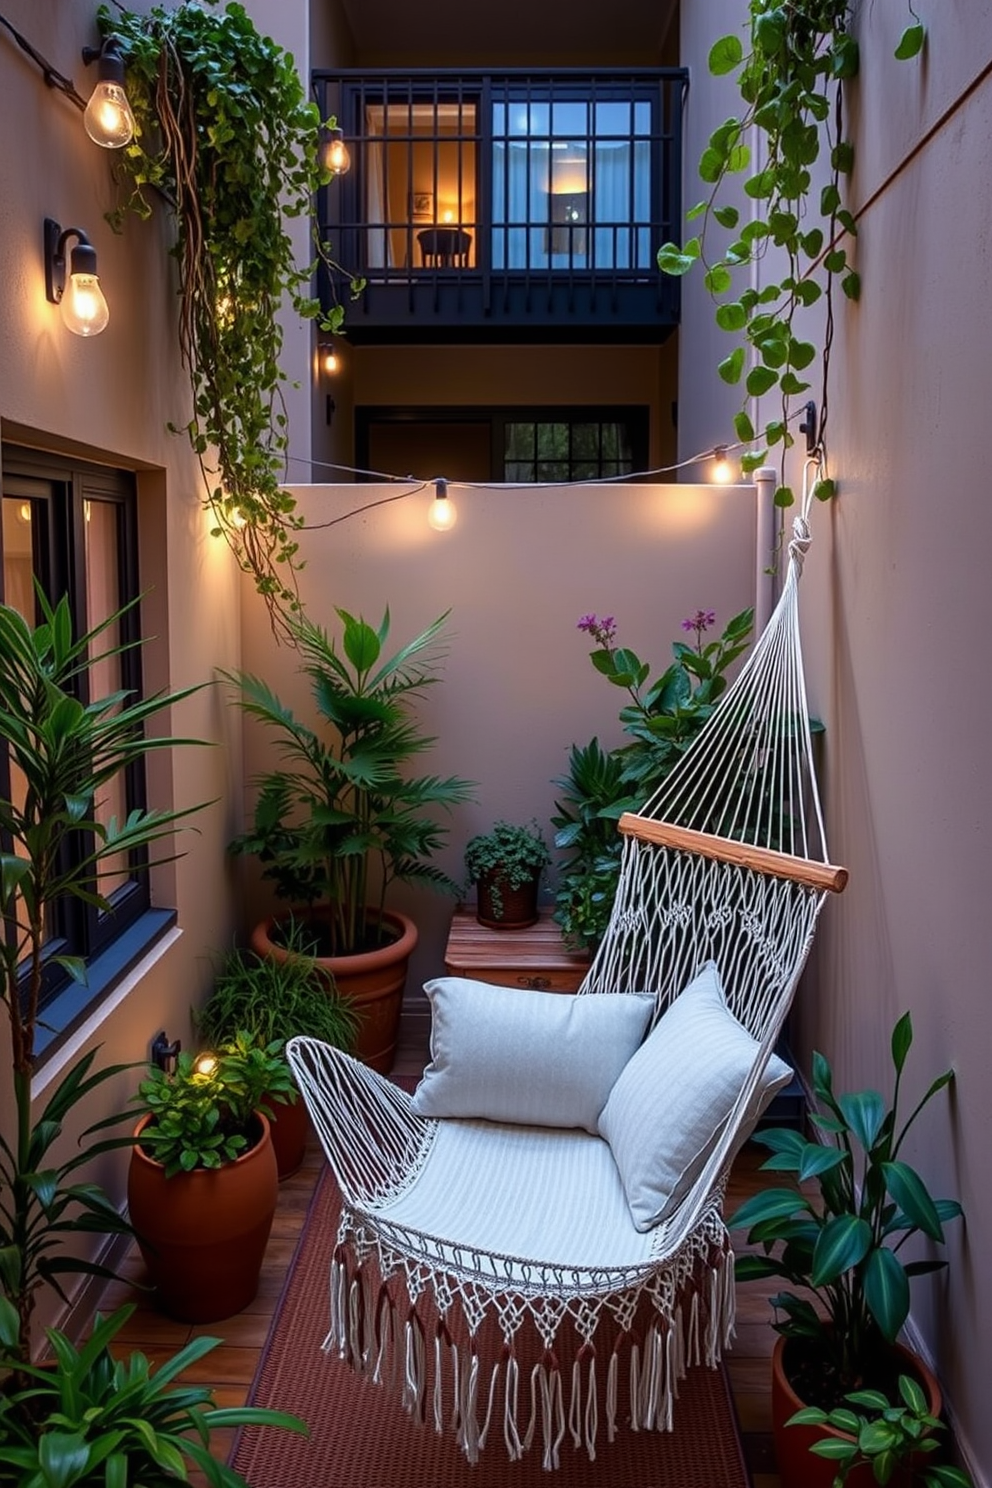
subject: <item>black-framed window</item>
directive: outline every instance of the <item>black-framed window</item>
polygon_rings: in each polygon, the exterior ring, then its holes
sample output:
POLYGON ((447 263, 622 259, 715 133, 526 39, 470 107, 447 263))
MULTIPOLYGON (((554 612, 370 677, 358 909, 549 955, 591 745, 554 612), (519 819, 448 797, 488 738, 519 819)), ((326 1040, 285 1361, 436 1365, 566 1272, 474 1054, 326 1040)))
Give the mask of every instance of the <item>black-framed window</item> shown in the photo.
MULTIPOLYGON (((0 570, 4 602, 37 624, 36 580, 52 603, 67 595, 76 635, 102 624, 138 595, 137 500, 134 476, 128 472, 7 445, 2 446, 2 507, 0 511, 0 570)), ((104 909, 73 899, 55 905, 46 928, 47 970, 43 989, 42 1016, 55 1034, 100 994, 101 977, 94 978, 88 988, 65 999, 69 976, 50 959, 56 954, 80 955, 90 964, 120 960, 119 945, 149 909, 149 889, 144 856, 132 855, 117 862, 105 860, 98 887, 108 903, 104 909)), ((137 605, 103 631, 100 658, 78 678, 79 694, 83 702, 121 690, 141 694, 141 648, 131 647, 116 655, 110 653, 141 638, 137 605)), ((145 805, 144 767, 139 760, 106 786, 94 807, 96 820, 104 823, 145 805)), ((0 759, 3 789, 16 795, 21 786, 9 758, 0 759)))
POLYGON ((424 479, 442 473, 455 480, 531 483, 593 481, 643 473, 648 469, 650 409, 642 405, 572 407, 403 407, 366 405, 356 408, 356 463, 362 470, 408 472, 424 479))

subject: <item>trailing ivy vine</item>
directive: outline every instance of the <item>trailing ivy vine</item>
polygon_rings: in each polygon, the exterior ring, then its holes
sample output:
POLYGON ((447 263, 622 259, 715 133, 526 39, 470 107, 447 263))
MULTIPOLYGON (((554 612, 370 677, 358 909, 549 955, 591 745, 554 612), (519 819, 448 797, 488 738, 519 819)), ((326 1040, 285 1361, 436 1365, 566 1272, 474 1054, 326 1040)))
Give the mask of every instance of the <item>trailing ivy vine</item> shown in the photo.
MULTIPOLYGON (((774 500, 779 507, 791 506, 795 496, 786 481, 786 452, 794 443, 795 400, 810 398, 810 371, 819 356, 819 413, 814 439, 821 456, 821 475, 814 494, 828 500, 836 490, 826 471, 826 435, 829 410, 829 371, 836 288, 853 301, 860 297, 860 279, 845 243, 857 236, 857 223, 844 197, 855 149, 845 131, 844 88, 859 72, 859 48, 850 30, 853 0, 749 0, 748 51, 737 34, 724 35, 710 48, 709 71, 716 76, 735 74, 743 108, 713 131, 697 168, 710 193, 686 214, 702 223, 697 235, 680 245, 668 241, 658 251, 659 268, 679 277, 702 265, 705 286, 716 301, 716 325, 738 338, 736 347, 718 364, 719 377, 756 398, 777 391, 781 405, 760 433, 765 447, 744 453, 740 465, 748 473, 767 461, 767 447, 781 445, 781 478, 774 500), (800 333, 799 316, 822 300, 825 311, 822 348, 800 333), (743 191, 755 206, 746 222, 737 206, 719 200, 729 177, 743 177, 743 191), (775 279, 758 290, 750 283, 750 265, 767 255, 774 248, 775 279), (814 169, 822 155, 827 163, 826 181, 814 201, 814 169), (749 142, 756 134, 761 144, 753 153, 749 142)), ((910 5, 913 24, 906 26, 895 55, 902 60, 918 55, 924 43, 924 28, 910 5)), ((738 440, 749 445, 759 437, 745 406, 734 419, 738 440)))
MULTIPOLYGON (((184 429, 199 459, 217 535, 223 535, 267 602, 274 623, 297 608, 298 531, 301 521, 285 488, 288 429, 283 393, 281 303, 332 332, 339 329, 345 312, 339 304, 325 317, 310 290, 316 259, 341 272, 312 229, 315 262, 298 266, 286 223, 297 217, 312 221, 313 194, 330 178, 319 161, 322 123, 316 105, 308 101, 291 54, 258 33, 242 5, 231 2, 222 13, 184 2, 172 10, 157 6, 144 15, 102 5, 98 16, 102 34, 117 36, 125 63, 127 91, 138 126, 134 140, 122 153, 121 173, 129 194, 112 218, 119 228, 129 211, 148 217, 156 199, 167 201, 175 216, 179 288, 178 344, 192 384, 192 414, 184 429)), ((351 280, 351 294, 361 293, 362 281, 351 280)))

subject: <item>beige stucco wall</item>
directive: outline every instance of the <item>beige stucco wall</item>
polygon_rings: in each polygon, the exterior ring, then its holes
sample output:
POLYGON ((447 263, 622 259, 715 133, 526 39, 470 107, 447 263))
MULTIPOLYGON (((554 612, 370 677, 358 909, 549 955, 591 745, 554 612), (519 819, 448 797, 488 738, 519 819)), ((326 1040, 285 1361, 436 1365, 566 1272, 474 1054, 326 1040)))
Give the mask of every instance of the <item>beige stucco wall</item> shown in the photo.
MULTIPOLYGON (((720 624, 754 601, 756 501, 752 487, 634 486, 532 490, 449 488, 459 516, 452 532, 438 535, 425 520, 434 487, 306 533, 307 566, 301 577, 301 596, 309 616, 338 635, 334 605, 359 613, 377 625, 388 604, 397 647, 450 607, 450 645, 441 681, 424 700, 420 715, 437 742, 423 768, 478 781, 478 801, 453 812, 449 842, 439 865, 458 881, 463 877, 462 854, 467 839, 501 818, 519 822, 537 818, 550 842, 555 778, 567 772, 569 749, 597 735, 604 745, 621 742, 617 715, 627 696, 596 673, 587 658, 593 645, 575 627, 582 614, 615 615, 621 636, 658 674, 671 662, 671 642, 682 637, 680 621, 698 609, 716 607, 720 624)), ((245 603, 244 665, 270 682, 283 700, 312 718, 308 689, 275 641, 256 605, 245 603)), ((414 914, 424 941, 408 982, 408 996, 442 968, 444 939, 454 903, 424 891, 400 890, 395 904, 414 914)), ((300 509, 309 524, 329 523, 369 501, 396 495, 396 486, 297 488, 300 509)), ((246 723, 247 775, 272 766, 260 727, 246 723)), ((247 903, 268 911, 271 894, 247 872, 247 903)))
MULTIPOLYGON (((151 638, 145 652, 146 686, 175 688, 212 681, 215 666, 239 663, 241 585, 224 544, 209 537, 199 469, 184 439, 167 432, 167 421, 183 425, 189 416, 188 382, 179 362, 175 332, 176 292, 168 217, 157 207, 151 222, 130 221, 116 238, 103 218, 115 201, 111 158, 86 138, 79 112, 60 94, 46 87, 40 72, 5 33, 0 41, 0 134, 4 139, 4 190, 0 195, 0 275, 5 286, 0 323, 0 424, 5 438, 100 459, 137 470, 144 626, 151 638), (100 274, 112 315, 106 332, 90 341, 71 336, 44 295, 41 222, 46 215, 87 230, 98 251, 100 274)), ((236 824, 230 812, 241 796, 240 720, 212 685, 175 709, 174 730, 209 744, 156 762, 151 775, 154 804, 211 802, 180 842, 185 858, 155 875, 154 902, 177 907, 179 933, 156 962, 131 978, 112 1011, 68 1047, 73 1054, 99 1043, 106 1062, 143 1061, 159 1028, 189 1043, 189 1010, 209 983, 209 956, 230 944, 238 917, 225 847, 236 824)), ((94 80, 79 60, 82 45, 98 41, 93 6, 41 7, 28 0, 9 0, 4 13, 86 95, 94 80)), ((85 1108, 86 1122, 123 1107, 138 1075, 123 1076, 85 1108)), ((123 1200, 126 1155, 104 1158, 98 1174, 116 1199, 123 1200)), ((286 24, 286 6, 251 6, 267 29, 286 24)), ((57 1060, 41 1068, 36 1085, 43 1093, 57 1076, 57 1060)), ((308 400, 304 392, 293 418, 308 422, 308 400)), ((7 1028, 3 1020, 0 1057, 6 1068, 7 1028)), ((51 1320, 52 1298, 40 1308, 40 1321, 51 1320)), ((0 1101, 9 1099, 9 1079, 0 1079, 0 1101)), ((291 364, 306 369, 306 345, 291 364)), ((285 36, 290 45, 302 35, 299 24, 285 36)))
MULTIPOLYGON (((813 510, 814 544, 804 580, 804 625, 812 709, 826 722, 824 784, 832 853, 852 870, 844 899, 828 905, 794 1018, 792 1039, 806 1069, 814 1046, 834 1060, 838 1089, 890 1088, 888 1039, 896 1017, 909 1008, 917 1037, 906 1075, 906 1111, 943 1068, 956 1070, 953 1095, 940 1095, 903 1152, 938 1193, 962 1200, 967 1224, 949 1229, 948 1272, 914 1282, 911 1336, 938 1368, 964 1452, 979 1483, 992 1483, 992 1423, 987 1408, 991 1355, 992 1283, 986 1261, 992 1234, 987 1148, 992 1115, 988 978, 991 949, 983 842, 992 811, 986 743, 990 721, 983 646, 992 621, 987 555, 992 528, 986 480, 992 152, 992 9, 987 0, 951 0, 927 14, 928 48, 920 60, 901 65, 892 55, 907 16, 899 6, 860 6, 861 80, 848 93, 857 153, 853 205, 865 202, 985 68, 986 78, 864 215, 856 255, 864 289, 859 307, 840 299, 830 395, 830 460, 841 491, 833 507, 813 510)), ((713 370, 731 340, 706 331, 712 311, 701 291, 692 287, 683 302, 680 436, 687 444, 715 442, 732 407, 713 370)), ((715 37, 742 24, 742 7, 727 0, 683 6, 683 59, 692 69, 688 134, 699 143, 730 111, 720 89, 705 78, 705 55, 715 37)))

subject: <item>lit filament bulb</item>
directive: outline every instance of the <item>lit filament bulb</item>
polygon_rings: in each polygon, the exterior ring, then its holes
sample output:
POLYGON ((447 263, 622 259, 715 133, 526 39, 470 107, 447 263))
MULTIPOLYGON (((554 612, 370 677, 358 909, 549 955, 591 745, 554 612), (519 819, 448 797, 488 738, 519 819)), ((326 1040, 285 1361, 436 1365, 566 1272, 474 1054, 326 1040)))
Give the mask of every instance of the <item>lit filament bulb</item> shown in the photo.
POLYGON ((332 127, 329 131, 328 139, 324 150, 324 163, 327 170, 333 175, 338 176, 347 173, 351 165, 350 153, 344 141, 342 130, 338 127, 332 127))
POLYGON ((435 530, 441 532, 450 530, 454 526, 457 519, 457 512, 447 493, 447 480, 438 477, 435 481, 435 497, 431 503, 428 515, 429 525, 435 530))
POLYGON ((218 1060, 213 1054, 205 1053, 198 1056, 194 1064, 194 1072, 199 1075, 206 1077, 211 1077, 216 1073, 218 1065, 218 1060))
POLYGON ((733 474, 731 465, 727 456, 726 447, 718 446, 714 452, 713 480, 722 484, 731 482, 733 474))
MULTIPOLYGON (((135 135, 135 121, 124 86, 124 63, 115 39, 109 39, 99 53, 99 78, 84 112, 84 126, 89 137, 101 147, 112 149, 124 148, 135 135)), ((83 56, 88 60, 97 55, 87 50, 83 56)))

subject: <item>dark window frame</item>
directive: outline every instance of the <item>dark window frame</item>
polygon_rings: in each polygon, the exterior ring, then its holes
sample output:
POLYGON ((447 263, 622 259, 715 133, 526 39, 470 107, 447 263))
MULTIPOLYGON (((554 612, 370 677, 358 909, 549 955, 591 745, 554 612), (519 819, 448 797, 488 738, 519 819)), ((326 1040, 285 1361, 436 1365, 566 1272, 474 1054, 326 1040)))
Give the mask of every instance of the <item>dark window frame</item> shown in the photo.
MULTIPOLYGON (((649 465, 650 407, 645 404, 617 405, 482 406, 470 405, 440 406, 360 405, 355 409, 356 466, 363 471, 370 469, 370 430, 374 424, 433 423, 461 423, 488 424, 490 428, 490 482, 512 484, 520 482, 506 481, 504 470, 505 428, 508 423, 626 423, 631 444, 633 470, 625 479, 636 481, 646 479, 649 465)), ((360 475, 359 480, 376 481, 377 475, 360 475)), ((581 483, 579 478, 568 483, 581 483)), ((580 478, 595 481, 596 477, 580 478)))
MULTIPOLYGON (((139 598, 136 480, 132 472, 5 443, 0 450, 3 498, 24 499, 32 504, 32 541, 34 570, 50 602, 68 595, 76 635, 86 627, 85 519, 87 501, 107 502, 116 509, 118 589, 122 602, 139 598)), ((55 1046, 101 998, 175 917, 174 911, 152 911, 146 851, 130 855, 130 877, 113 891, 106 912, 70 897, 53 910, 52 935, 46 949, 47 970, 43 990, 38 1051, 55 1046), (51 960, 59 951, 84 957, 88 968, 87 985, 81 986, 51 960)), ((126 767, 125 794, 127 810, 144 807, 147 801, 144 764, 140 760, 126 767)), ((142 686, 141 648, 134 646, 121 654, 121 685, 140 697, 142 686)), ((139 604, 134 604, 121 619, 120 640, 129 644, 141 639, 139 604)), ((9 791, 9 762, 5 752, 0 753, 0 785, 9 791)), ((88 673, 79 678, 79 698, 89 701, 88 673)), ((4 571, 0 563, 0 595, 4 571)))

